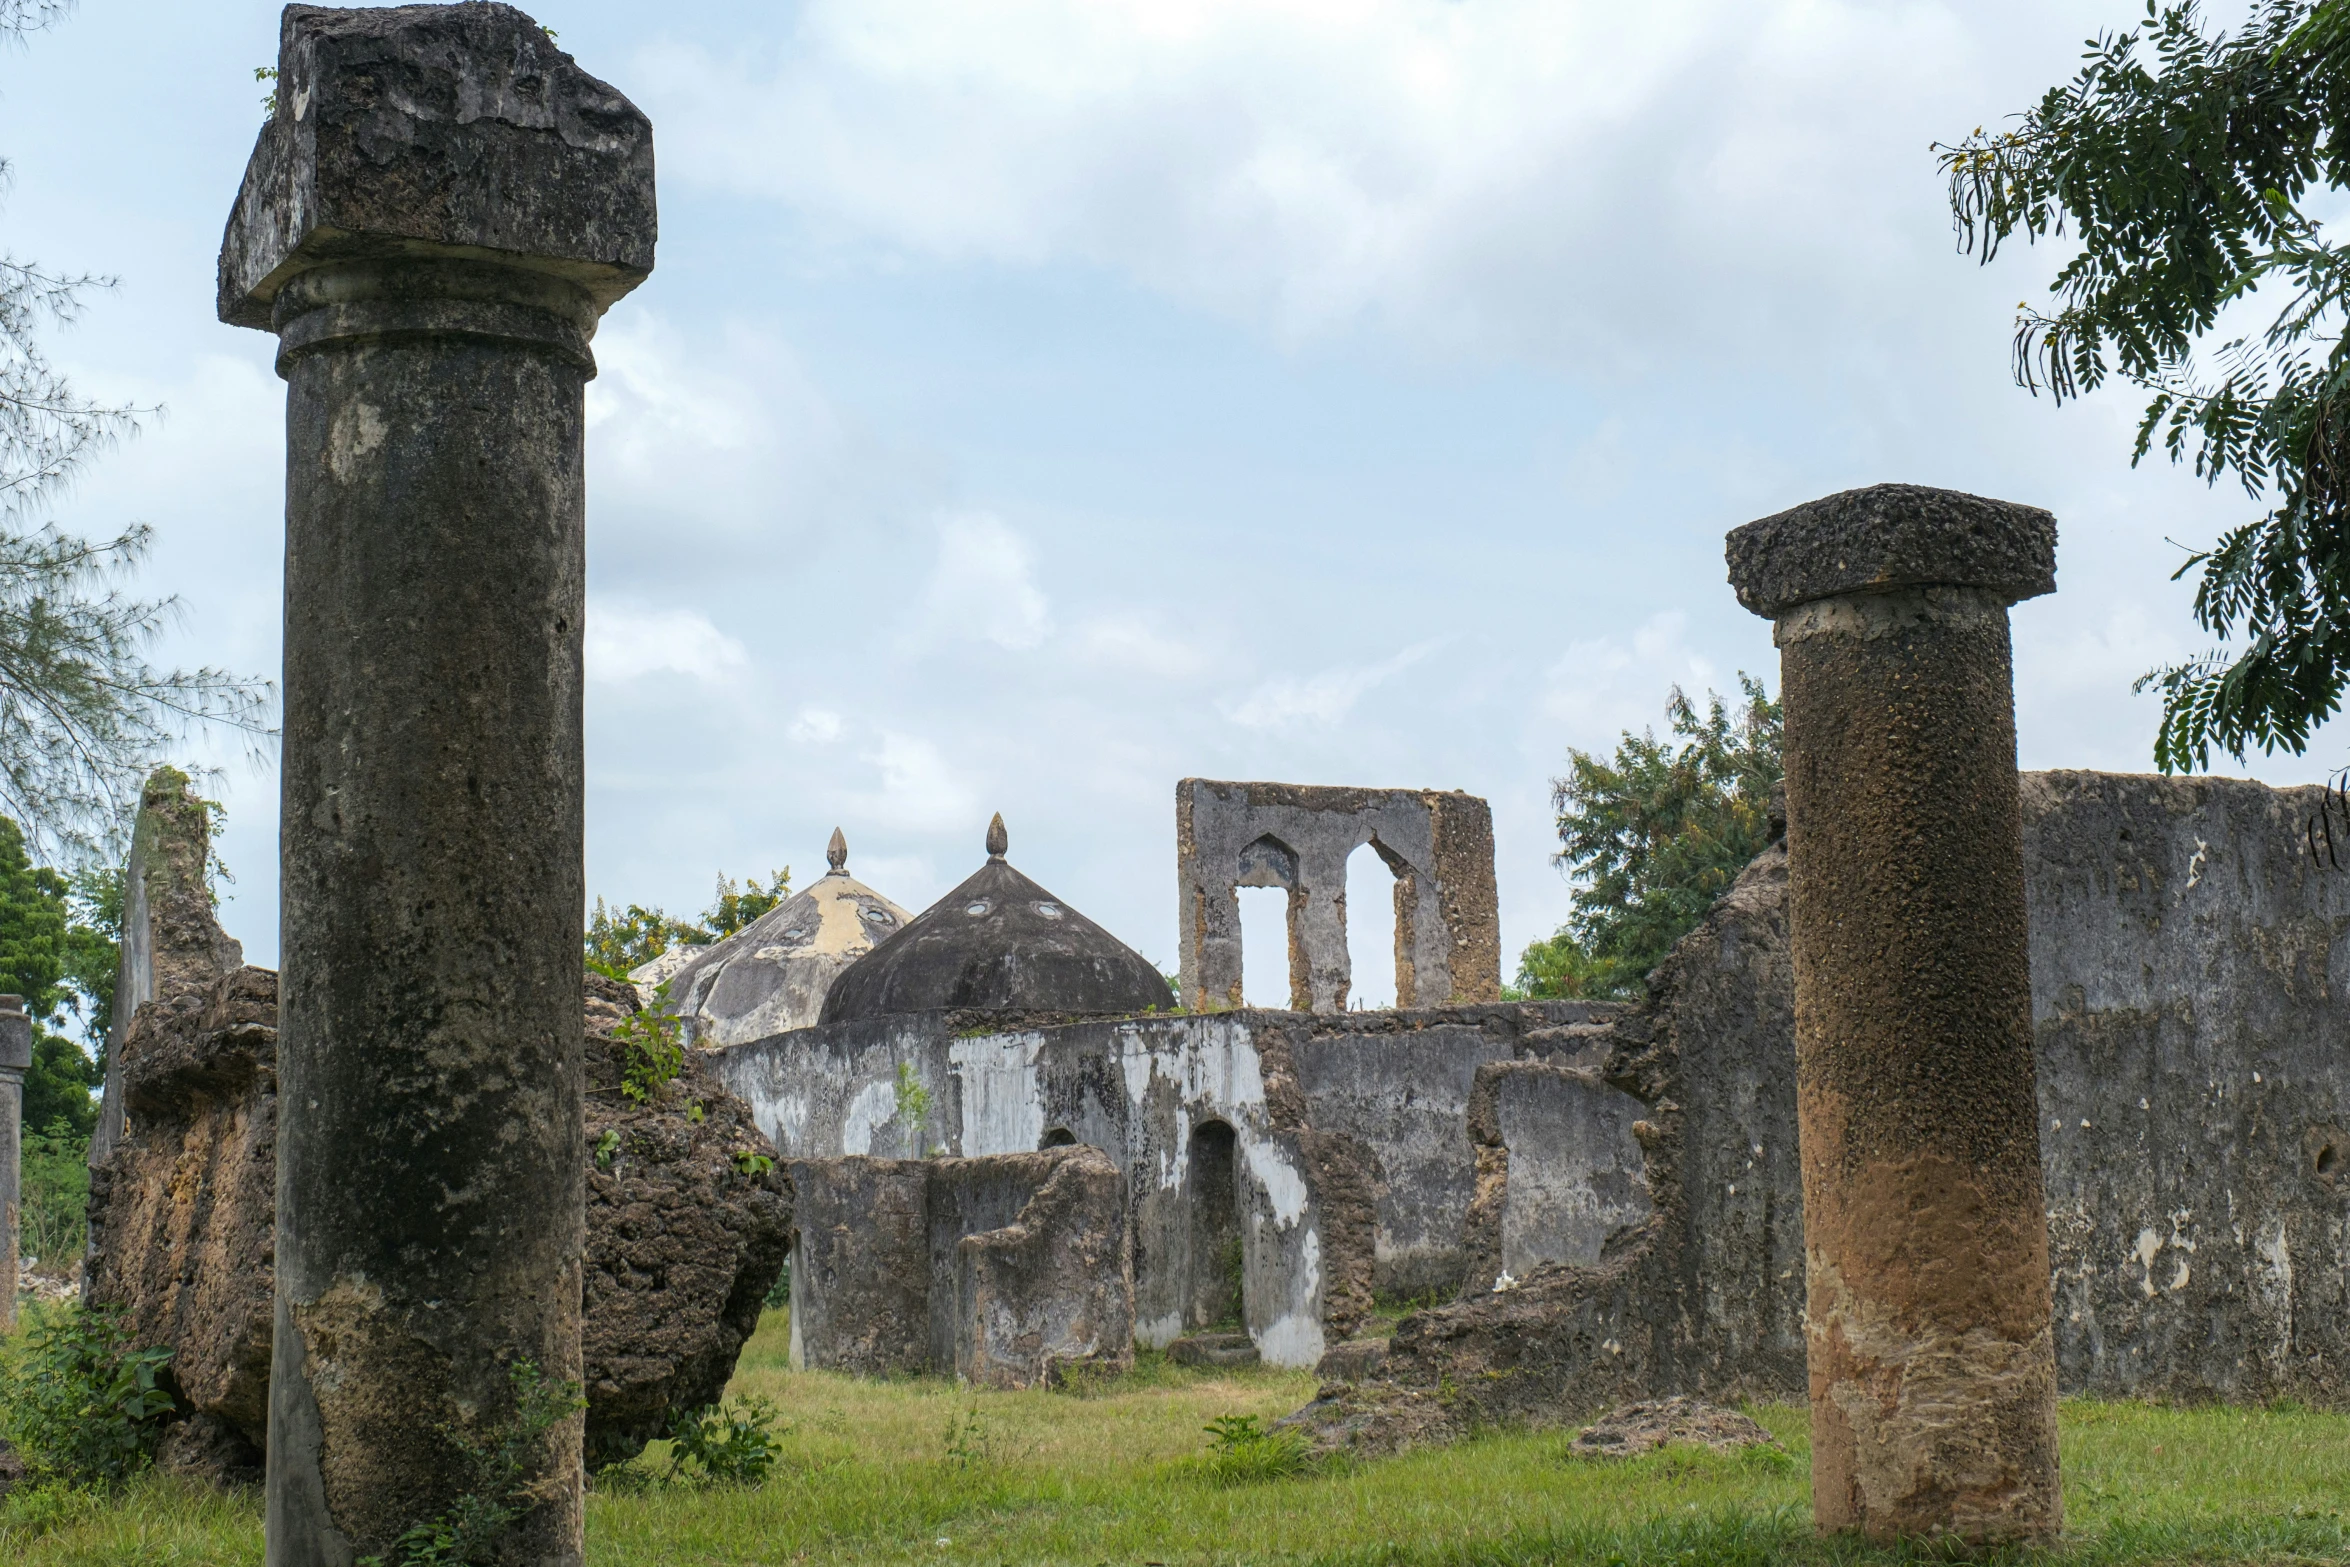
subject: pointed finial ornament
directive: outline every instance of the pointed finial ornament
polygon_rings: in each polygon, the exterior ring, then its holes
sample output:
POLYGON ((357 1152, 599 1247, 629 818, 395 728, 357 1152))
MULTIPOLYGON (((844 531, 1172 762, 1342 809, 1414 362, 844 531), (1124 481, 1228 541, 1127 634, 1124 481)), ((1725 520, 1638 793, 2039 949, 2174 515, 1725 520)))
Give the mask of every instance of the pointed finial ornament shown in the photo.
POLYGON ((993 815, 986 837, 986 849, 991 859, 1003 859, 1008 847, 1008 835, 1000 812, 993 815))
POLYGON ((847 849, 844 836, 840 828, 836 827, 831 836, 826 853, 830 874, 845 874, 845 867, 847 856, 847 849))

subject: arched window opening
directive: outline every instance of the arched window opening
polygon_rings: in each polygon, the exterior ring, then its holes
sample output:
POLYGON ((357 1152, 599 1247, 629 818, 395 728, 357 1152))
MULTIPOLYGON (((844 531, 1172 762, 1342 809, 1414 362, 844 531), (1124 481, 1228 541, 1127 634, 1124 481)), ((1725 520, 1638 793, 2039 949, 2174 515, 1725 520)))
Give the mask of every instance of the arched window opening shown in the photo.
POLYGON ((1039 1149, 1044 1150, 1061 1147, 1076 1146, 1077 1140, 1073 1132, 1065 1127, 1053 1127, 1044 1133, 1039 1144, 1039 1149))
POLYGON ((1397 877, 1373 843, 1366 843, 1353 850, 1346 865, 1345 925, 1351 975, 1347 1005, 1349 1010, 1391 1009, 1397 1005, 1396 916, 1397 877))
POLYGON ((1205 1121, 1191 1134, 1187 1173, 1190 1220, 1190 1246, 1187 1326, 1193 1329, 1241 1329, 1244 1294, 1242 1234, 1236 1166, 1236 1138, 1232 1128, 1221 1121, 1205 1121))
POLYGON ((1284 889, 1242 886, 1236 889, 1242 934, 1242 987, 1246 1006, 1287 1010, 1292 1006, 1292 980, 1290 970, 1289 910, 1290 894, 1284 889))

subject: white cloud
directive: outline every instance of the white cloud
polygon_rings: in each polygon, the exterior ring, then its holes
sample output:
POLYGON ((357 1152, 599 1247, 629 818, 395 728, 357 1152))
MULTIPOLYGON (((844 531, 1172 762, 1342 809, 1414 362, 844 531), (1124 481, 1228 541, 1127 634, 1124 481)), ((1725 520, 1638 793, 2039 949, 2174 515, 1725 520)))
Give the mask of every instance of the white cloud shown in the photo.
POLYGON ((1181 679, 1202 673, 1210 664, 1209 652, 1204 647, 1158 629, 1141 610, 1130 610, 1123 618, 1096 617, 1075 626, 1072 639, 1080 656, 1090 664, 1127 669, 1165 679, 1181 679))
MULTIPOLYGON (((1611 746, 1619 732, 1653 727, 1661 721, 1668 689, 1678 683, 1695 701, 1724 684, 1715 666, 1687 644, 1688 616, 1677 610, 1649 616, 1626 638, 1604 637, 1575 641, 1544 672, 1538 705, 1541 714, 1565 727, 1568 743, 1590 748, 1611 746)), ((1759 672, 1775 688, 1776 667, 1759 672)))
MULTIPOLYGON (((632 77, 664 128, 666 168, 783 200, 838 237, 951 261, 1106 265, 1183 299, 1305 332, 1369 317, 1450 338, 1563 350, 1652 351, 1659 336, 1763 325, 1744 304, 1764 284, 1822 300, 1869 284, 1890 256, 1917 250, 1905 206, 1854 200, 1899 178, 1935 201, 1925 141, 1968 128, 1985 114, 1977 18, 1927 0, 1666 0, 1635 7, 1604 0, 1089 0, 811 0, 771 53, 665 44, 642 52, 632 77)), ((2020 75, 1993 108, 2043 86, 2020 75)), ((1800 305, 1776 326, 1805 330, 1800 305)))
POLYGON ((585 638, 585 662, 589 680, 620 683, 658 674, 676 674, 703 681, 718 681, 747 665, 749 656, 740 641, 720 631, 703 613, 688 609, 652 609, 598 597, 589 600, 585 638))
POLYGON ((877 749, 864 758, 880 772, 880 790, 863 802, 867 820, 899 831, 942 832, 970 824, 978 806, 962 770, 952 766, 934 743, 918 737, 892 732, 884 734, 877 749))
POLYGON ((1441 642, 1427 640, 1373 665, 1336 667, 1308 677, 1279 677, 1266 681, 1226 711, 1232 722, 1249 729, 1280 730, 1305 725, 1333 725, 1344 719, 1363 696, 1434 652, 1441 642))
POLYGON ((828 745, 838 740, 843 732, 843 719, 836 713, 817 707, 803 708, 787 729, 788 738, 798 743, 812 745, 828 745))
POLYGON ((933 637, 987 640, 1009 649, 1024 650, 1040 645, 1050 628, 1049 601, 1033 580, 1033 554, 1026 540, 991 513, 973 512, 946 516, 940 520, 938 557, 925 593, 926 629, 933 637))

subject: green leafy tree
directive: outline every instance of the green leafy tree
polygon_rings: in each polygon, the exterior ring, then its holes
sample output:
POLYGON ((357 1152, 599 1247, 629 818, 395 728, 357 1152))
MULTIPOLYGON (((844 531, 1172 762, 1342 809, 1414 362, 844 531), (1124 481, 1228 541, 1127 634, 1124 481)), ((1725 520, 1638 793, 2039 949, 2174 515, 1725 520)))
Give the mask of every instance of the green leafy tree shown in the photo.
POLYGON ((790 869, 772 872, 767 883, 762 885, 756 877, 747 877, 739 890, 731 878, 719 875, 712 905, 702 916, 700 928, 703 940, 723 939, 779 905, 790 896, 790 869))
POLYGON ((1701 714, 1676 686, 1666 706, 1673 739, 1624 732, 1611 760, 1572 749, 1568 774, 1552 783, 1561 849, 1554 860, 1577 876, 1573 916, 1558 934, 1525 950, 1515 988, 1534 997, 1601 997, 1639 994, 1648 973, 1696 923, 1769 840, 1769 798, 1781 776, 1782 713, 1758 681, 1740 674, 1744 703, 1736 712, 1716 693, 1701 714))
MULTIPOLYGON (((0 809, 24 825, 38 849, 87 856, 120 844, 121 830, 148 767, 167 742, 195 722, 220 723, 258 740, 268 733, 271 687, 215 668, 161 670, 148 662, 144 652, 178 607, 176 598, 136 598, 125 584, 151 548, 152 530, 136 524, 98 543, 58 530, 51 514, 61 495, 94 457, 137 430, 141 409, 85 399, 45 355, 41 333, 76 321, 86 292, 111 285, 109 279, 55 272, 0 252, 0 809)), ((71 0, 0 0, 0 44, 21 40, 62 18, 71 0)))
POLYGON ((2141 24, 2092 39, 2079 72, 2005 127, 1937 147, 1962 245, 1988 264, 2011 238, 2068 237, 2077 249, 2051 283, 2051 308, 2020 305, 2012 356, 2019 383, 2060 403, 2118 379, 2147 395, 2131 462, 2156 449, 2213 485, 2232 479, 2260 511, 2185 558, 2178 575, 2200 569, 2193 616, 2223 646, 2141 678, 2164 699, 2154 758, 2166 772, 2207 766, 2214 746, 2241 760, 2249 747, 2302 753, 2315 726, 2337 711, 2350 670, 2350 366, 2342 339, 2350 254, 2324 218, 2350 180, 2350 0, 2258 0, 2234 33, 2206 28, 2199 5, 2148 3, 2141 24))
MULTIPOLYGON (((83 1011, 88 999, 77 993, 77 957, 102 938, 71 918, 72 881, 54 870, 31 863, 22 833, 15 823, 0 816, 0 992, 21 995, 34 1019, 34 1055, 24 1083, 23 1125, 48 1129, 60 1122, 85 1141, 96 1117, 90 1092, 103 1078, 99 1063, 71 1038, 55 1031, 68 1009, 83 1011)), ((112 975, 108 972, 105 991, 111 997, 112 975)))
POLYGON ((591 970, 619 980, 678 944, 707 945, 735 933, 791 896, 789 867, 772 873, 764 885, 751 876, 740 886, 723 874, 718 877, 712 905, 696 924, 669 916, 662 908, 632 904, 615 911, 599 896, 590 915, 584 939, 586 965, 591 970))

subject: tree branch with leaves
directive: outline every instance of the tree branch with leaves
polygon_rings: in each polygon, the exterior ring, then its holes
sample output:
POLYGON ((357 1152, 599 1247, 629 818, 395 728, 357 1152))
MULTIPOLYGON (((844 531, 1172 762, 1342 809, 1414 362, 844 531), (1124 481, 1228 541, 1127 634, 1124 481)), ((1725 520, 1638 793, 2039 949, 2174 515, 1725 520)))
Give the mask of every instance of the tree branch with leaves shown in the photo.
POLYGON ((2186 556, 2176 576, 2200 571, 2193 618, 2224 645, 2140 678, 2164 699, 2154 758, 2165 772, 2208 767, 2214 747, 2241 760, 2249 748, 2301 753, 2350 685, 2350 363, 2342 336, 2350 257, 2310 208, 2350 184, 2350 0, 2260 0, 2236 32, 2206 30, 2199 5, 2148 3, 2142 24, 2088 41, 2081 70, 2006 127, 1936 146, 1961 247, 1988 265, 2008 240, 2068 239, 2077 247, 2050 284, 2051 306, 2020 305, 2012 351, 2017 382, 2062 404, 2118 379, 2147 395, 2131 459, 2134 466, 2155 450, 2214 485, 2231 478, 2263 511, 2186 556))

